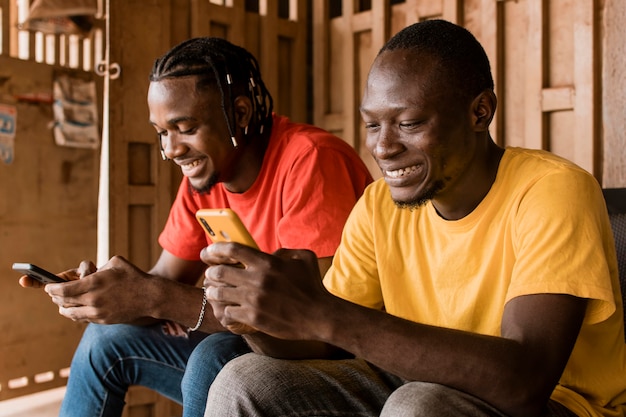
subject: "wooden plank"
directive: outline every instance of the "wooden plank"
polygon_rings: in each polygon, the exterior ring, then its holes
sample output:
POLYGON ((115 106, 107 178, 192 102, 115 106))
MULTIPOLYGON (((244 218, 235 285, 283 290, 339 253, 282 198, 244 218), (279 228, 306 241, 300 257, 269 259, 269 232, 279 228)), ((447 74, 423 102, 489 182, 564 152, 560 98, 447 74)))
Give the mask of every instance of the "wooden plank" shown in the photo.
POLYGON ((391 14, 390 1, 388 0, 381 0, 373 3, 372 8, 372 21, 377 23, 372 24, 372 44, 371 46, 372 52, 368 63, 366 69, 371 65, 376 54, 384 44, 390 37, 391 14))
POLYGON ((507 75, 499 80, 502 90, 498 97, 498 108, 496 113, 501 115, 500 127, 502 134, 499 138, 499 143, 506 146, 526 146, 525 139, 525 126, 524 111, 526 103, 525 96, 525 74, 526 44, 528 26, 527 21, 527 5, 514 2, 506 2, 501 5, 502 13, 501 37, 502 47, 500 58, 502 64, 501 73, 507 75))
POLYGON ((3 103, 15 106, 17 113, 13 161, 10 165, 0 163, 0 229, 0 291, 2 298, 0 305, 0 327, 3 333, 0 343, 0 399, 6 399, 62 385, 66 382, 60 375, 60 371, 68 367, 75 347, 85 326, 58 315, 58 308, 42 291, 22 288, 17 284, 18 274, 10 269, 13 262, 32 262, 53 271, 61 271, 76 266, 80 259, 93 259, 96 251, 95 209, 98 159, 96 151, 57 146, 47 125, 53 117, 50 105, 18 102, 11 95, 33 92, 40 93, 50 92, 54 72, 52 67, 31 61, 1 56, 0 61, 0 79, 4 80, 0 87, 3 103), (23 379, 28 383, 8 390, 9 381, 23 379), (38 378, 49 373, 54 377, 49 380, 38 378))
POLYGON ((355 5, 353 0, 345 0, 343 4, 343 36, 344 41, 342 77, 344 89, 343 94, 343 114, 346 121, 344 126, 342 138, 355 147, 355 142, 357 133, 356 124, 356 114, 355 109, 357 100, 356 93, 357 89, 354 80, 354 75, 357 70, 356 65, 355 43, 353 27, 353 18, 355 10, 355 5))
POLYGON ((28 57, 27 59, 31 61, 35 61, 36 42, 36 38, 35 33, 31 32, 27 32, 28 42, 28 48, 27 54, 28 52, 28 57))
POLYGON ((229 32, 229 41, 237 45, 243 46, 245 47, 246 43, 244 27, 245 25, 245 16, 246 16, 244 0, 232 0, 232 14, 231 29, 229 32))
POLYGON ((0 52, 2 55, 9 56, 10 50, 11 29, 10 12, 11 8, 10 3, 16 3, 9 0, 0 0, 0 8, 1 18, 0 22, 1 38, 0 52))
POLYGON ((296 28, 295 33, 291 33, 293 67, 294 71, 291 75, 291 103, 292 105, 291 116, 294 121, 303 122, 309 122, 307 108, 308 103, 307 72, 307 39, 308 27, 306 0, 290 0, 290 19, 294 20, 289 22, 291 27, 296 28))
POLYGON ((339 131, 343 129, 345 122, 346 122, 344 118, 343 113, 326 113, 321 120, 320 125, 325 127, 325 129, 333 131, 339 131))
MULTIPOLYGON (((59 65, 60 61, 60 35, 55 35, 53 36, 54 40, 54 54, 53 58, 54 64, 59 65)), ((91 71, 95 67, 95 63, 92 59, 92 64, 91 71)), ((94 43, 93 40, 93 36, 92 38, 92 47, 94 43)), ((92 48, 92 55, 93 53, 94 52, 92 48)))
POLYGON ((574 109, 575 94, 575 90, 573 86, 566 86, 564 87, 548 88, 542 89, 541 108, 543 112, 548 112, 568 110, 574 109))
POLYGON ((545 36, 546 0, 527 1, 527 13, 528 29, 525 53, 525 105, 524 109, 525 131, 525 147, 537 149, 546 149, 546 139, 544 116, 541 107, 541 94, 543 87, 546 69, 545 48, 545 36))
POLYGON ((202 36, 217 36, 227 38, 231 43, 244 46, 246 41, 244 28, 245 22, 245 7, 244 0, 233 0, 231 7, 214 4, 206 0, 191 0, 191 32, 193 37, 202 36), (225 27, 227 33, 222 33, 225 27))
POLYGON ((626 3, 622 0, 607 0, 605 10, 603 14, 605 18, 603 29, 605 33, 604 37, 601 80, 603 80, 602 97, 603 156, 603 166, 602 185, 606 188, 626 187, 626 134, 626 119, 625 115, 626 103, 626 73, 623 69, 626 65, 626 34, 623 29, 626 25, 626 3))
POLYGON ((312 33, 313 39, 312 43, 313 89, 313 123, 321 127, 327 128, 326 114, 329 110, 329 96, 327 93, 329 86, 329 52, 330 48, 329 43, 329 18, 328 3, 330 0, 313 2, 312 6, 312 33))
MULTIPOLYGON (((277 67, 279 66, 278 47, 278 6, 276 1, 261 0, 259 3, 260 7, 261 20, 260 25, 262 36, 259 37, 261 49, 258 59, 266 86, 275 99, 274 107, 278 113, 287 114, 287 109, 282 110, 279 98, 282 92, 282 87, 279 83, 277 67)), ((281 64, 291 66, 291 62, 282 60, 281 64)))
MULTIPOLYGON (((60 375, 61 369, 68 368, 75 348, 78 344, 84 325, 73 324, 77 331, 73 333, 52 333, 48 332, 24 340, 17 344, 0 346, 0 367, 2 371, 0 379, 0 400, 3 400, 37 392, 65 385, 67 378, 60 375), (48 347, 43 352, 41 346, 48 347)), ((69 321, 57 315, 53 318, 60 321, 69 321)))
POLYGON ((437 5, 440 7, 440 2, 433 1, 429 2, 421 2, 417 0, 409 0, 391 6, 391 14, 389 26, 389 34, 388 39, 404 28, 418 21, 419 20, 418 9, 418 5, 425 3, 437 5))
POLYGON ((455 0, 450 1, 450 0, 421 0, 417 2, 415 10, 416 10, 416 17, 419 19, 426 19, 435 17, 440 16, 452 16, 453 18, 456 13, 450 11, 450 7, 458 7, 457 1, 455 0))
POLYGON ((277 30, 276 30, 278 34, 283 37, 296 39, 302 27, 306 27, 306 21, 304 21, 304 25, 289 20, 283 19, 277 19, 276 26, 277 30))
POLYGON ((372 12, 371 10, 367 10, 351 15, 350 17, 351 23, 350 25, 352 33, 357 33, 365 31, 368 31, 372 29, 373 19, 372 12))
MULTIPOLYGON (((189 0, 171 0, 166 6, 169 13, 163 13, 161 18, 163 27, 168 27, 170 35, 169 43, 173 46, 191 37, 190 15, 191 17, 191 4, 189 0)), ((167 43, 163 45, 165 51, 167 43)))
MULTIPOLYGON (((497 99, 504 98, 504 89, 503 85, 504 81, 503 72, 504 63, 503 54, 503 8, 502 4, 488 0, 480 0, 480 21, 481 31, 479 39, 490 61, 491 70, 494 81, 494 89, 497 99)), ((502 133, 504 113, 497 110, 490 127, 490 132, 496 143, 502 144, 504 134, 502 133)))
MULTIPOLYGON (((574 69, 574 59, 577 47, 574 42, 574 9, 573 4, 575 0, 550 0, 546 18, 547 26, 545 35, 547 42, 545 88, 558 88, 572 86, 575 92, 574 69)), ((553 153, 575 162, 575 151, 576 145, 572 143, 575 127, 575 114, 573 110, 563 110, 544 112, 547 131, 548 149, 553 153)), ((549 107, 557 104, 547 103, 549 107)), ((542 108, 546 107, 544 101, 542 108)), ((542 96, 546 95, 542 91, 542 96)))
POLYGON ((601 177, 600 164, 596 162, 596 147, 600 147, 600 138, 597 127, 598 114, 597 110, 595 89, 596 73, 596 46, 594 22, 595 23, 594 2, 590 1, 584 2, 576 1, 574 5, 574 45, 576 45, 574 60, 574 78, 576 89, 574 105, 575 111, 575 127, 574 131, 575 155, 575 162, 588 171, 594 174, 597 178, 601 177))
POLYGON ((443 0, 442 15, 443 19, 459 24, 463 25, 463 13, 462 0, 443 0))
POLYGON ((156 186, 150 185, 128 185, 128 205, 143 205, 154 204, 154 200, 157 195, 159 191, 156 186))

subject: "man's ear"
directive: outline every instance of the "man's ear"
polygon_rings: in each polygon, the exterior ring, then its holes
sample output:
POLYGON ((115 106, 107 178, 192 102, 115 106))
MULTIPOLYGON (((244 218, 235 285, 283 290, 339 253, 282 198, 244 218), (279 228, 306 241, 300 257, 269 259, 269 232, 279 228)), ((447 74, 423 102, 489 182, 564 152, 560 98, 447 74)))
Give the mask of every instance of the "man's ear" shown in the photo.
POLYGON ((233 106, 236 120, 236 124, 242 129, 244 129, 248 126, 252 119, 253 106, 249 98, 242 95, 235 98, 233 106))
POLYGON ((497 104, 497 99, 492 89, 486 89, 479 94, 472 102, 471 108, 472 114, 472 119, 475 131, 486 131, 488 130, 495 113, 497 104))

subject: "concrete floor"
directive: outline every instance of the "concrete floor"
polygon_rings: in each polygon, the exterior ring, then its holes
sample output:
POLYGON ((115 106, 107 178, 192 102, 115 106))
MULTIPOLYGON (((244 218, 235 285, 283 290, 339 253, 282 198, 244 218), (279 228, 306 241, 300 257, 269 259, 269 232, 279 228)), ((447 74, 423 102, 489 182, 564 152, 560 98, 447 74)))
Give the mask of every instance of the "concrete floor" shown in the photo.
POLYGON ((4 401, 0 401, 0 417, 57 417, 59 412, 61 402, 65 391, 65 387, 61 387, 55 389, 4 401))

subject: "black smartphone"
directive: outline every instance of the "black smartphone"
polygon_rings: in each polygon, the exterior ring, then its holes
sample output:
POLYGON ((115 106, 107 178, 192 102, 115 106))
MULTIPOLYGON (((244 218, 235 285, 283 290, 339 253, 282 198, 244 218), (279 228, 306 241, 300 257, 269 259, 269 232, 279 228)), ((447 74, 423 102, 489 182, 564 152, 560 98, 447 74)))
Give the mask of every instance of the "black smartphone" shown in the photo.
POLYGON ((44 269, 32 264, 28 263, 13 263, 12 268, 14 270, 30 277, 44 284, 52 283, 67 282, 67 281, 52 273, 44 269))

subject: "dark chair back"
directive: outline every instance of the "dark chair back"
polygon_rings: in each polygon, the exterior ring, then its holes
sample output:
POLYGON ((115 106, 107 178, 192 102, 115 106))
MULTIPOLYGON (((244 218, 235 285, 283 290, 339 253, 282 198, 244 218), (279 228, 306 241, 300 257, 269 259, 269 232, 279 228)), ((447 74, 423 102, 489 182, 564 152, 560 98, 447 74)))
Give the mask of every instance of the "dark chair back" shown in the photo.
POLYGON ((603 192, 607 206, 614 238, 618 264, 619 273, 624 309, 624 321, 626 324, 626 188, 613 188, 611 189, 603 189, 603 192))

